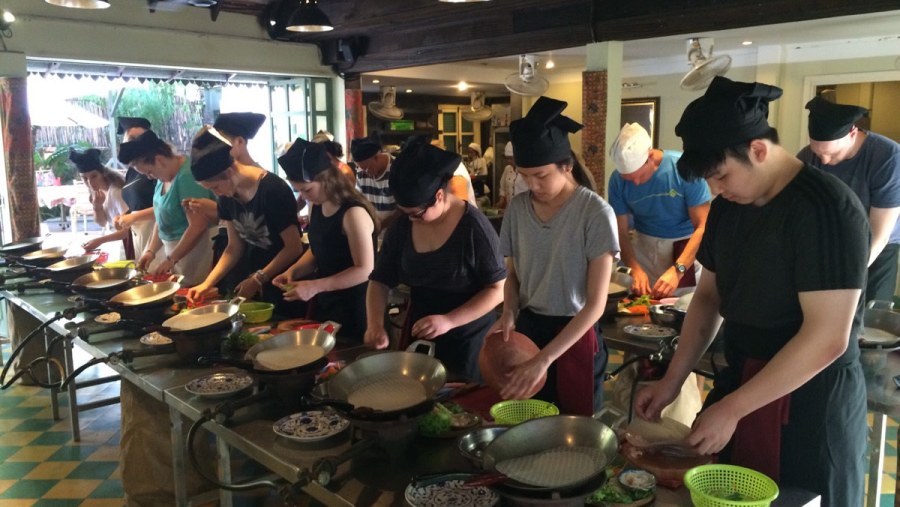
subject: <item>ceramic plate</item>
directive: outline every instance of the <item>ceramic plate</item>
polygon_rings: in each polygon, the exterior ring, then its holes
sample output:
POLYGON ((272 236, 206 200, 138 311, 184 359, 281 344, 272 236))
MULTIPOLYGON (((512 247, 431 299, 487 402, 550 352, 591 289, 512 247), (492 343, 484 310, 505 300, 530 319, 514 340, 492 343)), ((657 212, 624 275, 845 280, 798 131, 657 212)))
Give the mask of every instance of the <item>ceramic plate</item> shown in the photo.
POLYGON ((185 385, 185 389, 192 394, 208 398, 221 398, 226 397, 241 391, 249 387, 253 384, 253 378, 245 373, 237 373, 224 372, 220 373, 214 373, 197 378, 191 381, 185 385))
POLYGON ((110 312, 96 316, 94 320, 98 323, 105 324, 115 324, 121 320, 121 315, 117 312, 110 312))
POLYGON ((326 410, 324 411, 307 411, 294 414, 283 418, 274 423, 273 429, 276 434, 291 440, 303 442, 313 442, 325 439, 346 430, 349 426, 349 421, 332 411, 326 410))
POLYGON ((157 332, 152 332, 145 335, 140 338, 141 344, 157 346, 171 344, 173 340, 157 332))
POLYGON ((671 328, 654 324, 640 324, 638 325, 628 325, 623 328, 624 332, 633 337, 651 340, 654 340, 676 336, 677 332, 671 328))
POLYGON ((455 506, 488 507, 496 505, 499 501, 499 494, 485 487, 466 487, 461 480, 452 480, 446 482, 415 488, 410 484, 405 490, 405 500, 414 507, 438 507, 455 506))

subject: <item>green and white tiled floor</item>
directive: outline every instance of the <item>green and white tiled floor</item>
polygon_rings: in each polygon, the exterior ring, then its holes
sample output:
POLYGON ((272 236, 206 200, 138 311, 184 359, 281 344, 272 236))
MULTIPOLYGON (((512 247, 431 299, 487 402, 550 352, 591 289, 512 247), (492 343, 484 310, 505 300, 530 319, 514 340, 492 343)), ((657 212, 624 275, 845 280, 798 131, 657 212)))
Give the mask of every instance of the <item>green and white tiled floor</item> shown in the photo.
MULTIPOLYGON (((120 507, 124 504, 119 469, 120 406, 114 405, 81 413, 81 442, 72 442, 68 420, 54 421, 51 415, 49 392, 42 388, 17 385, 0 393, 0 507, 120 507)), ((880 506, 894 506, 895 471, 897 466, 897 422, 889 419, 885 457, 885 471, 880 506)), ((92 397, 103 398, 117 395, 118 385, 112 384, 79 390, 80 399, 85 402, 92 397)), ((622 354, 614 354, 610 359, 610 370, 621 364, 622 354)), ((3 344, 3 358, 9 357, 9 345, 3 344)), ((66 414, 66 400, 61 396, 62 416, 66 414)))

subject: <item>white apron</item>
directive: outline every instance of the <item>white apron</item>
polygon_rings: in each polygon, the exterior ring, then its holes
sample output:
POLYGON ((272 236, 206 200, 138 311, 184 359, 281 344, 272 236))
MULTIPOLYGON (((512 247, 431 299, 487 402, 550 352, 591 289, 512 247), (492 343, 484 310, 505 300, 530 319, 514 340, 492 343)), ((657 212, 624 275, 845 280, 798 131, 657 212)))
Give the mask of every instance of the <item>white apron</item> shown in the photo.
MULTIPOLYGON (((180 283, 184 287, 190 287, 202 283, 206 278, 212 269, 213 253, 211 235, 216 233, 216 229, 212 228, 207 233, 202 235, 193 249, 176 263, 172 270, 176 274, 183 275, 185 279, 180 283)), ((163 245, 163 255, 156 254, 163 259, 171 254, 179 242, 177 239, 172 241, 162 241, 163 245)))
MULTIPOLYGON (((690 236, 669 239, 650 236, 634 231, 632 242, 635 257, 637 261, 648 276, 650 286, 653 287, 658 278, 674 265, 673 244, 690 236)), ((675 289, 674 296, 680 296, 694 291, 696 286, 675 289)), ((697 261, 693 263, 695 270, 695 276, 698 283, 703 269, 697 261)))

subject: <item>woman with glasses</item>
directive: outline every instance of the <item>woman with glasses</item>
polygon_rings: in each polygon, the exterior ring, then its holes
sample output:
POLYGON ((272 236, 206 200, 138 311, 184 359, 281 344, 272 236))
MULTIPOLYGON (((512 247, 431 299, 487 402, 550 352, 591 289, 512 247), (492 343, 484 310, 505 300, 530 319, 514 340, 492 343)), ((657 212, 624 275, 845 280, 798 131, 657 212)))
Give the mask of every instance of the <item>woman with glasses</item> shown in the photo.
POLYGON ((602 377, 608 356, 596 325, 604 310, 614 259, 619 250, 614 214, 610 206, 594 191, 592 179, 571 151, 568 135, 581 129, 580 124, 561 114, 567 103, 541 96, 524 118, 511 122, 510 133, 515 163, 519 174, 530 190, 513 198, 506 211, 500 234, 501 246, 508 272, 504 293, 504 305, 502 315, 496 326, 506 337, 513 328, 531 338, 542 349, 535 357, 517 366, 500 394, 505 399, 522 399, 536 387, 545 373, 548 379, 535 398, 557 403, 563 413, 591 416, 602 404, 602 377))
POLYGON ((308 314, 310 318, 321 321, 332 320, 342 324, 340 335, 361 343, 365 326, 365 303, 367 279, 373 268, 374 262, 376 221, 374 208, 368 201, 332 163, 323 145, 298 138, 287 152, 278 159, 290 183, 312 206, 308 231, 310 248, 288 269, 274 278, 273 284, 285 291, 284 299, 288 301, 312 301, 308 314))
POLYGON ((461 156, 436 148, 420 137, 410 140, 391 166, 390 186, 401 214, 386 232, 375 270, 371 275, 367 298, 367 314, 366 345, 384 349, 390 344, 384 325, 384 316, 389 289, 403 283, 411 288, 408 337, 433 340, 436 357, 443 362, 451 377, 479 379, 477 356, 484 338, 495 319, 492 310, 501 302, 503 282, 506 276, 496 233, 485 216, 472 205, 448 192, 448 183, 461 161, 461 156))

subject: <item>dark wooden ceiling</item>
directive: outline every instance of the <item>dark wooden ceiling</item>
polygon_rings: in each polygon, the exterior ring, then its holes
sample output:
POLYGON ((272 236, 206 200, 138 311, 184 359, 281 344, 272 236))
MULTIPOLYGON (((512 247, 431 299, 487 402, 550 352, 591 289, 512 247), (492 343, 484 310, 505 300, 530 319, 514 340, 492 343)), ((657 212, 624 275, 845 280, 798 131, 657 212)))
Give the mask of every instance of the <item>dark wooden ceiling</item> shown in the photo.
POLYGON ((498 0, 470 3, 441 3, 437 0, 319 0, 318 5, 336 27, 333 31, 315 34, 302 34, 284 31, 277 23, 274 27, 268 21, 284 18, 301 0, 219 0, 218 10, 253 16, 274 40, 317 43, 321 50, 323 63, 332 65, 337 73, 352 75, 365 72, 561 49, 610 40, 630 40, 875 12, 898 9, 897 0, 561 0, 498 0))

